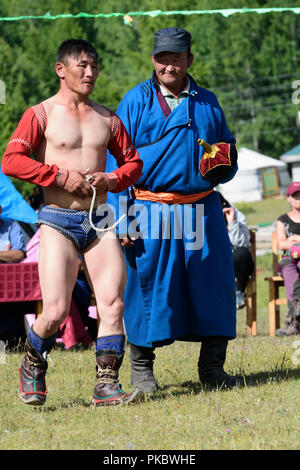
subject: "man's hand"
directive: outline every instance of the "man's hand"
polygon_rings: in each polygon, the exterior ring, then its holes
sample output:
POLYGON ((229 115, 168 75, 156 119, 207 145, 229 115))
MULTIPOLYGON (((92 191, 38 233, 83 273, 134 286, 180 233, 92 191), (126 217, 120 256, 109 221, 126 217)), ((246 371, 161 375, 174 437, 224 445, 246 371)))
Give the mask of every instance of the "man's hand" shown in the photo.
POLYGON ((122 238, 121 240, 120 238, 120 243, 122 247, 126 248, 130 247, 134 245, 134 240, 133 240, 130 238, 122 238))
POLYGON ((108 181, 105 173, 103 172, 91 172, 88 170, 81 174, 85 177, 90 176, 94 179, 90 181, 90 184, 95 187, 97 195, 101 195, 107 192, 108 186, 108 181))
POLYGON ((227 222, 228 223, 233 222, 235 219, 235 212, 233 207, 225 207, 224 209, 223 207, 223 212, 226 218, 227 222))
POLYGON ((81 197, 85 197, 90 196, 93 194, 90 186, 83 175, 80 172, 72 170, 69 170, 69 174, 67 179, 63 187, 63 189, 72 194, 74 194, 81 197))

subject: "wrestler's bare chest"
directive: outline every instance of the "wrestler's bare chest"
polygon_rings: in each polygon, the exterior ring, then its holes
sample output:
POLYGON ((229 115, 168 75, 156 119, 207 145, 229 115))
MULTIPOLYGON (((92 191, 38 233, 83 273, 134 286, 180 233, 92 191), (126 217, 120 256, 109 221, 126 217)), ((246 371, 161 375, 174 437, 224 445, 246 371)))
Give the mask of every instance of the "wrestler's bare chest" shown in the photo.
POLYGON ((59 167, 80 171, 84 171, 88 168, 92 171, 104 171, 106 162, 106 153, 107 147, 110 137, 110 121, 109 116, 98 112, 94 109, 88 106, 80 110, 70 110, 61 105, 49 106, 46 103, 45 107, 47 115, 47 125, 45 133, 45 138, 39 151, 39 157, 43 159, 45 163, 50 164, 56 163, 59 167))
MULTIPOLYGON (((105 108, 100 106, 95 108, 90 106, 85 109, 77 110, 70 110, 66 106, 53 104, 47 101, 43 103, 47 117, 47 124, 43 140, 36 152, 38 160, 42 161, 50 165, 55 163, 60 168, 77 171, 84 173, 88 170, 91 172, 100 172, 105 171, 107 146, 110 139, 110 111, 105 108)), ((83 199, 53 186, 44 189, 44 197, 46 203, 54 206, 72 209, 83 210, 89 209, 91 202, 91 198, 87 197, 83 199)), ((105 202, 106 198, 106 193, 101 196, 98 196, 97 203, 105 202)))

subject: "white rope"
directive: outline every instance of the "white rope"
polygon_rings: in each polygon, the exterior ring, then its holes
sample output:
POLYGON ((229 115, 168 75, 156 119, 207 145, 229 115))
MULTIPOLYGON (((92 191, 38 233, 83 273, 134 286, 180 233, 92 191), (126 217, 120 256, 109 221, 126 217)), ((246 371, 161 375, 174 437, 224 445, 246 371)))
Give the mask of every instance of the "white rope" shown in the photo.
POLYGON ((91 175, 87 175, 85 178, 86 180, 90 185, 93 191, 93 194, 89 212, 89 222, 91 226, 95 231, 100 232, 104 232, 109 231, 115 228, 121 221, 123 219, 127 216, 124 214, 110 227, 104 228, 99 228, 94 225, 92 219, 92 215, 94 207, 96 196, 96 191, 95 187, 90 182, 94 181, 94 177, 91 175))

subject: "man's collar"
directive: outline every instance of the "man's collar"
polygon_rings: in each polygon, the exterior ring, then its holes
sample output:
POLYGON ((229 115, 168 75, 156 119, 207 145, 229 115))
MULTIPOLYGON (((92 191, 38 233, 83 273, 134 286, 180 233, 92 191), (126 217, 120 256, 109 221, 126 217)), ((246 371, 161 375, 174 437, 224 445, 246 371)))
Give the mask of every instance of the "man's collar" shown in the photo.
MULTIPOLYGON (((188 96, 190 89, 190 81, 188 76, 186 76, 187 83, 185 88, 180 92, 178 96, 185 94, 187 94, 188 96)), ((159 84, 160 90, 162 94, 164 97, 169 96, 173 97, 174 95, 163 86, 159 84)))

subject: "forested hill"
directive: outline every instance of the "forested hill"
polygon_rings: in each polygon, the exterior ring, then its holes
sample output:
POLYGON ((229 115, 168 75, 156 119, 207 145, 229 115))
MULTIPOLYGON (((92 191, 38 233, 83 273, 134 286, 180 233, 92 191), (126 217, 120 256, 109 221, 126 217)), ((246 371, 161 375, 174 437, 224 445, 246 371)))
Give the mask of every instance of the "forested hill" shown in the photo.
MULTIPOLYGON (((219 14, 185 15, 132 16, 133 21, 127 25, 122 16, 108 18, 30 19, 15 21, 0 21, 0 48, 1 54, 0 77, 3 95, 3 81, 5 85, 5 103, 0 104, 0 152, 1 156, 13 131, 26 108, 39 102, 56 93, 59 84, 55 71, 56 51, 61 41, 71 37, 88 39, 96 48, 100 56, 100 75, 92 96, 93 100, 115 109, 126 91, 149 77, 152 71, 151 55, 154 31, 164 27, 184 27, 192 33, 194 62, 189 71, 198 84, 214 91, 224 109, 229 127, 237 139, 238 146, 245 146, 277 158, 281 154, 299 143, 300 135, 296 120, 300 101, 300 15, 290 12, 260 14, 254 13, 236 14, 226 17, 219 14)), ((298 1, 194 0, 109 0, 0 0, 0 17, 38 16, 49 12, 53 15, 65 13, 76 14, 80 12, 97 13, 148 11, 200 10, 238 8, 295 7, 300 5, 298 1)), ((24 192, 27 188, 20 183, 19 188, 24 192)))

